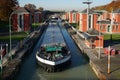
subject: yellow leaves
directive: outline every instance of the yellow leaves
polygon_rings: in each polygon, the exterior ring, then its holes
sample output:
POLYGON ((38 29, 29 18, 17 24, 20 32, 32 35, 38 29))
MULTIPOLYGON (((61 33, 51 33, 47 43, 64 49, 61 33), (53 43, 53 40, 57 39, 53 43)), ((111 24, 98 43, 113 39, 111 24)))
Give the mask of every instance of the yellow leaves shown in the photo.
POLYGON ((103 6, 99 6, 94 9, 101 10, 105 10, 109 12, 111 12, 120 8, 120 0, 115 0, 117 1, 112 1, 112 2, 103 6))

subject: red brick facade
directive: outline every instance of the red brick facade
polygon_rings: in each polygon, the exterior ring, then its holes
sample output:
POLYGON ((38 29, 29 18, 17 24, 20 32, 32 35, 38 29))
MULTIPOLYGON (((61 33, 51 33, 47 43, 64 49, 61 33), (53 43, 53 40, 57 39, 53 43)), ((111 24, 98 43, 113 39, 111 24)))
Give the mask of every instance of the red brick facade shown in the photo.
POLYGON ((18 8, 17 10, 12 13, 11 18, 11 22, 12 30, 17 32, 22 31, 29 31, 32 24, 31 21, 31 15, 26 9, 22 8, 18 8))
POLYGON ((42 22, 42 13, 40 12, 35 12, 33 16, 34 20, 33 18, 33 23, 36 22, 34 23, 38 23, 42 22))
POLYGON ((94 13, 89 14, 89 25, 87 28, 87 13, 74 12, 70 11, 72 12, 67 12, 66 15, 66 19, 69 19, 69 23, 78 23, 79 25, 79 31, 85 32, 86 31, 92 28, 93 28, 101 32, 106 33, 119 33, 120 31, 120 13, 109 13, 106 11, 103 12, 101 16, 99 13, 92 12, 94 13), (99 24, 96 22, 100 20, 105 21, 110 21, 109 25, 108 23, 103 23, 99 24), (113 23, 111 22, 113 21, 113 23), (111 24, 112 23, 112 26, 111 24), (117 23, 119 24, 116 24, 117 23))
POLYGON ((18 29, 18 25, 17 27, 18 21, 17 22, 18 18, 17 14, 14 14, 10 17, 13 17, 11 19, 12 21, 11 22, 12 30, 17 31, 18 29))
MULTIPOLYGON (((89 14, 89 25, 87 28, 87 13, 83 13, 73 12, 66 13, 66 18, 70 19, 69 20, 69 23, 78 23, 79 25, 79 31, 84 32, 88 31, 90 29, 94 29, 100 32, 105 33, 120 33, 120 13, 109 13, 106 11, 101 14, 96 12, 94 12, 89 14), (101 21, 101 23, 97 22, 100 21, 101 21), (74 20, 75 19, 77 20, 74 20)), ((98 39, 95 39, 93 43, 91 44, 92 43, 91 42, 87 40, 85 41, 88 46, 88 47, 92 47, 90 46, 92 45, 96 48, 103 48, 104 44, 104 37, 102 36, 98 37, 100 36, 97 36, 98 39)))

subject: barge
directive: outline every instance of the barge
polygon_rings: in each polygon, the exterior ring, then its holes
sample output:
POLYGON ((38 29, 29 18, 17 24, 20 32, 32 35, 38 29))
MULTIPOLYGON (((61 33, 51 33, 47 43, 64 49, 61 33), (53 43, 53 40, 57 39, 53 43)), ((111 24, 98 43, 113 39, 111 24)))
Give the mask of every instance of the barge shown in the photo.
POLYGON ((45 71, 50 72, 54 72, 63 70, 69 63, 70 65, 71 55, 71 54, 66 44, 63 36, 59 26, 57 25, 57 21, 55 25, 55 21, 53 22, 49 22, 49 24, 43 38, 42 43, 36 54, 36 57, 37 61, 41 67, 43 67, 45 71))

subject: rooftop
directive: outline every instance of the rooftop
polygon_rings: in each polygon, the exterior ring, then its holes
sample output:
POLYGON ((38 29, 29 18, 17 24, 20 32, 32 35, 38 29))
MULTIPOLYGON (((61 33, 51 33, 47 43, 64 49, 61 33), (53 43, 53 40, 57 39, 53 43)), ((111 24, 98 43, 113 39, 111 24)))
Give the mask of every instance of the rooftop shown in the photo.
POLYGON ((99 35, 99 31, 98 31, 94 29, 90 29, 87 31, 85 32, 91 35, 99 35))
POLYGON ((14 14, 26 12, 28 13, 30 12, 23 7, 21 7, 19 8, 12 13, 14 14))

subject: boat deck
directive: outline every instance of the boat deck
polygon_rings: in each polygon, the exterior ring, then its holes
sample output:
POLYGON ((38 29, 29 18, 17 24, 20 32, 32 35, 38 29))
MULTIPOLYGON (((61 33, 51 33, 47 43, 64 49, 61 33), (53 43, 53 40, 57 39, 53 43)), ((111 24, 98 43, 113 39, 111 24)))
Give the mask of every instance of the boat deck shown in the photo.
POLYGON ((50 45, 61 44, 65 45, 65 42, 63 36, 59 27, 56 22, 56 24, 50 23, 52 24, 49 24, 43 39, 42 46, 46 45, 44 44, 50 45))

